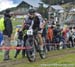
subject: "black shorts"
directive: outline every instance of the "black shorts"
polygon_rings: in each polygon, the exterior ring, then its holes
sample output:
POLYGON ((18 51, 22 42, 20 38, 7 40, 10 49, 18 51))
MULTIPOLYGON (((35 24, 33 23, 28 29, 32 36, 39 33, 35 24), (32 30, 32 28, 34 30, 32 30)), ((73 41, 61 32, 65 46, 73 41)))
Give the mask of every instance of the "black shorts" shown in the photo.
POLYGON ((72 37, 69 37, 69 41, 72 41, 72 37))
POLYGON ((39 28, 35 28, 37 29, 33 29, 34 33, 38 33, 42 34, 43 33, 43 29, 39 28))

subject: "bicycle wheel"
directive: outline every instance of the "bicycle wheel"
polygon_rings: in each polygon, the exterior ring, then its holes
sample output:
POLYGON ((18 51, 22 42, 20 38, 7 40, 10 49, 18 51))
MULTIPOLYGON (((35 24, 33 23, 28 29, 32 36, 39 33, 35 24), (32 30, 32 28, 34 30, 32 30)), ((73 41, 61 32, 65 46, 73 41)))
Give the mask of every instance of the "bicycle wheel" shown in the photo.
POLYGON ((39 44, 37 40, 38 39, 34 39, 34 43, 36 51, 37 52, 39 52, 39 44))
POLYGON ((41 58, 42 59, 46 58, 47 49, 45 43, 45 41, 46 43, 45 38, 43 38, 43 42, 44 46, 43 47, 43 51, 41 51, 40 46, 39 44, 39 51, 40 49, 39 54, 41 58))
POLYGON ((26 41, 26 47, 31 47, 27 49, 26 48, 26 53, 27 57, 30 62, 34 62, 35 60, 35 51, 36 53, 35 49, 34 42, 32 38, 28 38, 26 41))

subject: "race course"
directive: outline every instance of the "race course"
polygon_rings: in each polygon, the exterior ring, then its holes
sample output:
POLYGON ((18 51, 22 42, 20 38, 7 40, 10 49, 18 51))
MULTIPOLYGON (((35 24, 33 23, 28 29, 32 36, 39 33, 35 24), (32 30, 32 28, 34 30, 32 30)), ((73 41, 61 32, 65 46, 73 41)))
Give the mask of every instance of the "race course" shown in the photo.
MULTIPOLYGON (((12 60, 8 61, 4 61, 1 59, 0 63, 0 67, 11 67, 9 66, 14 67, 75 67, 75 48, 73 48, 69 49, 61 50, 57 51, 59 50, 53 51, 48 52, 46 58, 45 59, 41 59, 37 53, 36 60, 37 61, 30 63, 26 57, 23 59, 22 60, 21 54, 19 55, 17 59, 15 59, 13 58, 14 54, 14 51, 11 51, 10 55, 11 55, 12 60)), ((0 54, 1 55, 0 58, 2 58, 2 55, 0 54)))

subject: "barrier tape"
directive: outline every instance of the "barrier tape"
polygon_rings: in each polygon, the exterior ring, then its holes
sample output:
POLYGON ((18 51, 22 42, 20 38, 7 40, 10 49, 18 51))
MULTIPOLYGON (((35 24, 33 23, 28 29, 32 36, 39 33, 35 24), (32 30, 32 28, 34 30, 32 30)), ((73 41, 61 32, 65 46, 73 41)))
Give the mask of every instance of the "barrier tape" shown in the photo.
MULTIPOLYGON (((20 50, 27 49, 31 49, 32 47, 31 46, 23 47, 19 46, 21 47, 12 46, 8 47, 6 46, 2 46, 4 47, 0 47, 0 50, 20 50)), ((48 44, 52 44, 50 43, 44 43, 47 45, 48 44)))
POLYGON ((29 46, 30 47, 17 47, 13 46, 9 47, 3 46, 4 47, 0 47, 0 50, 16 50, 14 49, 18 50, 29 49, 33 48, 29 46))
MULTIPOLYGON (((33 48, 31 46, 23 47, 10 46, 11 47, 2 46, 4 47, 0 47, 0 50, 16 50, 14 49, 18 50, 29 49, 33 48)), ((45 45, 56 46, 54 45, 59 45, 59 43, 45 43, 45 45)), ((69 43, 64 43, 67 44, 69 43)))
MULTIPOLYGON (((45 43, 45 45, 58 45, 60 43, 45 43)), ((63 43, 66 44, 70 44, 68 43, 63 43)), ((74 42, 74 44, 75 44, 75 43, 74 42)))

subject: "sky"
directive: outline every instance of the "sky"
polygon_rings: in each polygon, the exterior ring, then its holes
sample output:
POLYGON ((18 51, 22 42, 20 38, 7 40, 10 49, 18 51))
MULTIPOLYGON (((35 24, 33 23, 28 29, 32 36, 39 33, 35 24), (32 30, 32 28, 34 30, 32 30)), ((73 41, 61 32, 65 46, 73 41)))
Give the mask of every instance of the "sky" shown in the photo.
POLYGON ((17 6, 21 1, 24 1, 32 5, 37 7, 39 2, 41 1, 39 0, 0 0, 0 11, 4 10, 5 9, 17 6))

